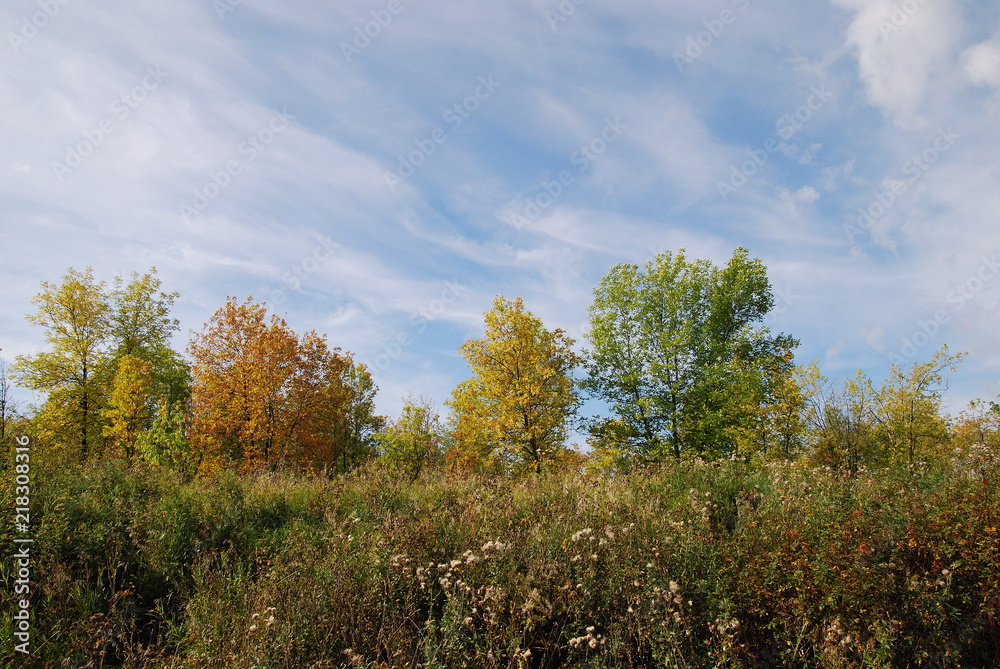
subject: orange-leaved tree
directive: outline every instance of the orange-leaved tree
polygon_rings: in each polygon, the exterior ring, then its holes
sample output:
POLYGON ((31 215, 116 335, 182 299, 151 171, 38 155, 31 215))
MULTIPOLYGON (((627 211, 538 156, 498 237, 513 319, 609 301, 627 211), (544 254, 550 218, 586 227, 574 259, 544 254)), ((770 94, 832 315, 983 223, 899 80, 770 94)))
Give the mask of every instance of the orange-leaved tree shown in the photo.
POLYGON ((344 415, 352 403, 352 388, 348 381, 354 370, 350 357, 328 347, 324 338, 311 331, 298 337, 278 315, 267 319, 266 307, 249 299, 242 303, 231 297, 213 316, 201 333, 194 333, 188 350, 193 362, 191 448, 200 468, 210 470, 230 463, 245 469, 291 465, 311 469, 327 469, 342 460, 344 415))
POLYGON ((574 341, 561 330, 547 331, 540 319, 525 309, 522 298, 510 301, 499 295, 485 317, 485 338, 467 341, 460 349, 473 371, 473 376, 455 389, 450 405, 454 414, 454 443, 448 455, 453 464, 464 469, 529 468, 539 472, 545 462, 560 461, 567 453, 568 422, 580 402, 572 371, 581 361, 572 348, 574 341))

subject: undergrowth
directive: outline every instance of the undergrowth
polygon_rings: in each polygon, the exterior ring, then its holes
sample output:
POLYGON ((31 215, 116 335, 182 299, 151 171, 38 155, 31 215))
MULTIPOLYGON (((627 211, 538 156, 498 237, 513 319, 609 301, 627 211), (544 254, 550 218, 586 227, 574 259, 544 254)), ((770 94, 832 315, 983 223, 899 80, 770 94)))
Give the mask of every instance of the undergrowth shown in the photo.
MULTIPOLYGON (((994 456, 969 463, 907 466, 851 474, 784 463, 753 467, 738 462, 669 464, 658 470, 606 478, 567 474, 518 479, 456 479, 434 471, 411 483, 373 469, 333 479, 286 474, 189 478, 167 471, 106 462, 35 473, 32 524, 32 658, 11 654, 12 666, 239 667, 990 667, 1000 663, 1000 466, 994 456)), ((4 564, 3 610, 14 611, 13 576, 9 561, 4 564)), ((13 639, 11 615, 2 616, 0 636, 13 639)), ((12 530, 4 526, 0 541, 11 546, 12 530)), ((6 474, 3 494, 10 498, 11 478, 6 474)))

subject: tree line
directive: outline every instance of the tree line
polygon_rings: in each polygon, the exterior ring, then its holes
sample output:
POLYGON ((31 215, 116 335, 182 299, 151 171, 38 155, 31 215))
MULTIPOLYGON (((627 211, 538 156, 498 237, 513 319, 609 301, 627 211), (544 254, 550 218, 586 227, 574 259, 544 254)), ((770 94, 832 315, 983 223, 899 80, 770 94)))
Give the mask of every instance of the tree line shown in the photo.
POLYGON ((0 428, 30 431, 53 452, 74 460, 114 457, 206 472, 228 467, 245 471, 286 467, 334 474, 371 464, 414 479, 428 468, 447 468, 453 472, 502 474, 576 467, 611 472, 684 459, 800 460, 847 470, 946 457, 1000 444, 1000 406, 978 400, 956 418, 942 412, 946 377, 964 358, 943 347, 929 361, 891 369, 889 378, 878 385, 862 372, 840 386, 828 381, 815 363, 796 365, 793 353, 799 341, 762 324, 776 303, 764 264, 738 247, 725 266, 688 258, 683 251, 660 254, 644 265, 618 264, 594 288, 587 345, 581 348, 561 329, 549 329, 517 299, 498 296, 484 316, 484 337, 468 341, 459 349, 472 373, 453 390, 444 419, 428 399, 409 397, 396 420, 376 414, 376 386, 367 368, 314 331, 298 334, 262 303, 230 297, 190 339, 184 356, 169 343, 180 324, 169 314, 179 294, 164 292, 155 270, 107 282, 96 280, 92 270, 69 269, 59 284, 42 283, 27 320, 43 329, 47 349, 0 367, 0 428), (10 381, 44 394, 42 403, 20 416, 10 400, 10 381), (589 398, 607 408, 601 415, 586 415, 581 406, 589 398), (570 447, 572 432, 587 434, 587 449, 570 447))

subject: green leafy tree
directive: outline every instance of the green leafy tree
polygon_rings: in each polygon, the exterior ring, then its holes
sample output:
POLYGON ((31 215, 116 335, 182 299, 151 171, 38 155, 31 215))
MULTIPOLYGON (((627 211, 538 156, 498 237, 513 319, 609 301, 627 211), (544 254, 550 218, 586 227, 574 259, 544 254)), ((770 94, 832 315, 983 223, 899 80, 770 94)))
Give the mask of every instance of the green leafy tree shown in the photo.
POLYGON ((590 311, 591 347, 586 358, 588 374, 584 387, 609 405, 613 418, 592 421, 592 431, 599 437, 611 428, 618 444, 640 462, 687 454, 710 458, 737 453, 740 441, 738 432, 754 415, 792 370, 791 351, 799 342, 786 335, 773 336, 760 324, 775 303, 763 262, 749 257, 746 250, 738 247, 726 267, 720 269, 707 260, 689 261, 683 252, 661 254, 643 267, 629 264, 616 265, 597 286, 590 311))
POLYGON ((109 357, 107 350, 111 313, 103 282, 95 281, 91 267, 81 272, 70 268, 59 285, 41 282, 42 291, 32 299, 38 313, 26 316, 30 322, 44 328, 49 350, 30 356, 18 356, 15 366, 20 385, 47 393, 47 399, 40 411, 40 422, 48 427, 50 438, 64 440, 84 458, 103 444, 103 421, 101 414, 107 391, 109 357))
POLYGON ((892 365, 889 378, 876 395, 877 408, 873 417, 892 459, 909 463, 941 454, 947 442, 949 434, 947 423, 942 413, 943 392, 948 388, 943 373, 948 370, 954 371, 963 358, 963 354, 950 354, 945 344, 927 363, 915 363, 906 372, 896 364, 892 365))
POLYGON ((572 348, 574 341, 561 330, 548 331, 539 319, 525 309, 522 298, 510 302, 498 295, 491 310, 485 313, 485 338, 467 341, 460 349, 472 369, 473 376, 455 389, 450 405, 456 416, 455 444, 451 454, 453 461, 477 468, 485 461, 540 471, 544 463, 559 461, 564 454, 569 422, 579 403, 577 385, 572 375, 580 360, 572 348))
POLYGON ((336 421, 333 430, 338 446, 336 453, 331 460, 331 471, 341 473, 348 471, 375 457, 378 450, 378 442, 376 435, 386 427, 386 417, 376 414, 375 399, 378 389, 365 365, 361 363, 356 363, 348 356, 348 364, 340 378, 340 383, 345 393, 343 410, 336 421))
POLYGON ((49 442, 57 442, 82 458, 101 453, 108 439, 133 453, 137 432, 150 428, 159 398, 181 402, 188 392, 188 367, 181 357, 169 347, 169 337, 179 326, 168 314, 176 295, 162 293, 154 269, 142 276, 135 274, 128 284, 118 277, 111 292, 103 281, 96 281, 91 268, 81 272, 70 268, 59 285, 42 282, 42 291, 32 299, 38 310, 26 318, 46 330, 47 350, 35 355, 18 357, 15 366, 20 385, 46 393, 46 399, 32 420, 49 442), (149 381, 138 396, 128 396, 136 389, 136 360, 148 365, 149 381), (145 405, 141 407, 134 405, 140 395, 145 405), (126 370, 119 368, 127 360, 126 370), (131 411, 127 419, 122 411, 131 411))
POLYGON ((964 356, 960 354, 952 355, 945 345, 929 362, 915 363, 906 372, 894 363, 886 382, 878 387, 861 369, 839 389, 835 388, 813 368, 811 398, 803 415, 810 432, 810 457, 815 463, 854 470, 862 466, 874 467, 896 462, 910 463, 942 456, 947 453, 950 434, 947 420, 942 412, 943 393, 947 387, 944 377, 945 370, 954 370, 964 356))
POLYGON ((186 428, 188 412, 184 403, 171 403, 165 399, 157 404, 157 412, 153 419, 151 427, 139 435, 136 444, 136 450, 145 460, 159 466, 170 467, 174 469, 187 471, 192 469, 190 454, 190 446, 186 436, 186 428))
POLYGON ((805 451, 807 433, 806 410, 809 399, 809 369, 797 367, 789 369, 792 354, 788 353, 784 358, 776 357, 773 365, 764 367, 764 373, 755 379, 760 385, 743 390, 739 394, 743 399, 741 422, 731 425, 730 432, 738 451, 758 461, 794 460, 805 451))
POLYGON ((870 465, 884 461, 884 446, 879 440, 874 419, 877 406, 877 391, 863 371, 858 370, 854 378, 848 380, 839 388, 835 387, 824 377, 816 372, 813 378, 814 390, 806 411, 806 421, 809 428, 809 459, 813 464, 846 469, 853 472, 863 465, 870 465))
POLYGON ((170 339, 179 329, 179 322, 169 314, 179 293, 163 293, 160 279, 156 275, 156 269, 152 268, 147 274, 133 273, 127 283, 120 277, 115 278, 114 287, 110 294, 111 309, 110 326, 111 348, 110 355, 116 365, 121 358, 129 357, 145 361, 151 365, 150 416, 156 413, 156 405, 161 399, 175 404, 182 403, 190 395, 190 366, 171 346, 170 339))
POLYGON ((391 423, 381 432, 376 435, 379 446, 380 458, 387 468, 405 475, 411 480, 416 480, 426 466, 435 464, 441 457, 444 440, 440 417, 431 402, 425 399, 416 400, 411 396, 405 402, 398 420, 391 423))

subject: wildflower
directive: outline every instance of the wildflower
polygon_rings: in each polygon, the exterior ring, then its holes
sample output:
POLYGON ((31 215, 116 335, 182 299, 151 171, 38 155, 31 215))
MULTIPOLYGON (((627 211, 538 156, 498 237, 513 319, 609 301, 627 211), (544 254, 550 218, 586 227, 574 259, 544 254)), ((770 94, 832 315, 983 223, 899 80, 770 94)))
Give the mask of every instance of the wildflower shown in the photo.
POLYGON ((275 617, 272 615, 267 619, 266 624, 267 627, 271 627, 275 622, 275 617))
POLYGON ((249 632, 254 632, 258 629, 257 626, 258 625, 251 625, 249 629, 249 632))

